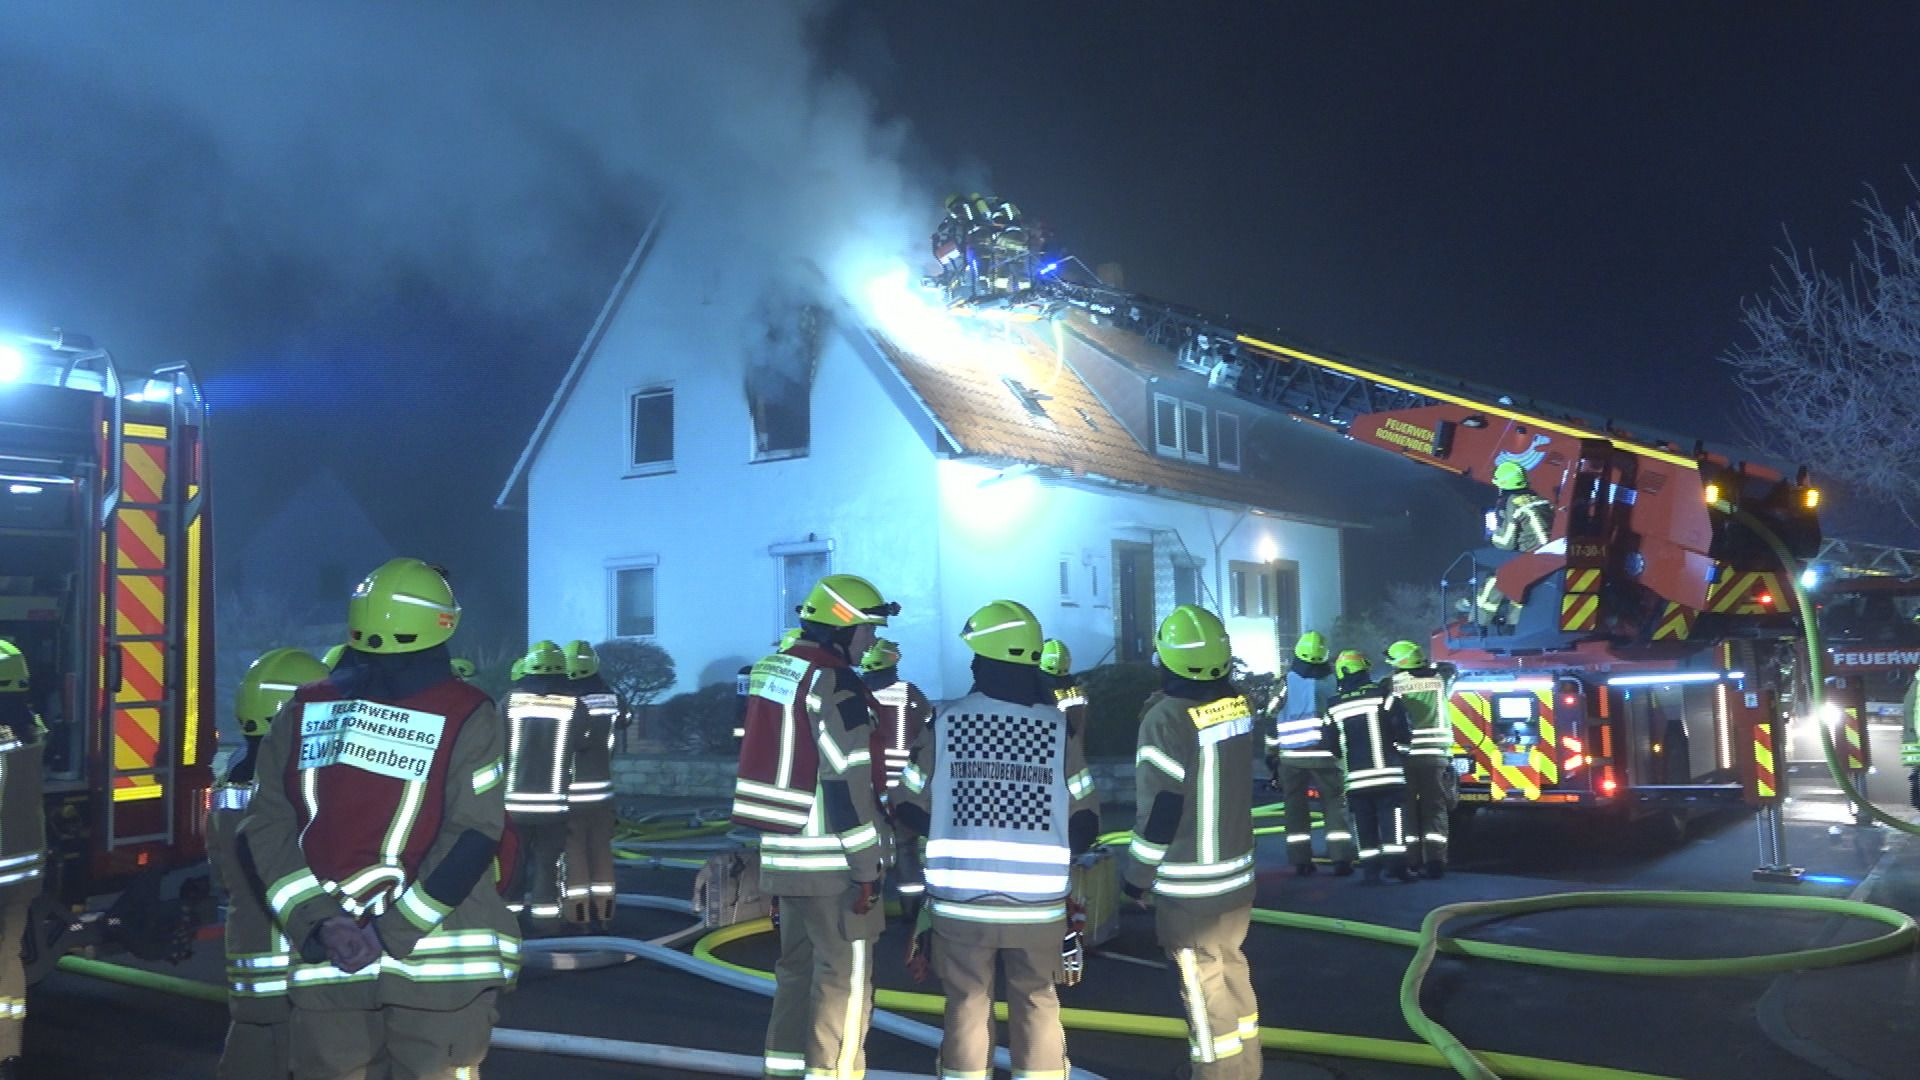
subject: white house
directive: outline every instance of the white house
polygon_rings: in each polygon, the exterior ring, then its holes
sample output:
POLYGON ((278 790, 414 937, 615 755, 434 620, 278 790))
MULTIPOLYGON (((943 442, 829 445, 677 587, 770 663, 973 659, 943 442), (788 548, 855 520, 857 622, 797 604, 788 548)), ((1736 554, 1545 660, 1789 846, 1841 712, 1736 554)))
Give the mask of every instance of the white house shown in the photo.
POLYGON ((1072 650, 1079 668, 1148 657, 1157 620, 1177 603, 1200 602, 1223 612, 1238 654, 1256 671, 1274 671, 1302 626, 1330 627, 1342 608, 1342 522, 1284 479, 1289 439, 1323 437, 1221 392, 1141 340, 1084 319, 1000 328, 932 355, 915 336, 874 329, 845 305, 776 289, 737 303, 722 272, 690 272, 700 253, 657 222, 632 258, 503 489, 497 506, 527 512, 529 633, 547 638, 647 636, 676 659, 680 692, 722 680, 767 650, 814 579, 830 571, 863 574, 904 609, 885 633, 903 646, 903 671, 938 699, 966 692, 970 654, 956 633, 975 606, 1001 596, 1025 601, 1072 650))

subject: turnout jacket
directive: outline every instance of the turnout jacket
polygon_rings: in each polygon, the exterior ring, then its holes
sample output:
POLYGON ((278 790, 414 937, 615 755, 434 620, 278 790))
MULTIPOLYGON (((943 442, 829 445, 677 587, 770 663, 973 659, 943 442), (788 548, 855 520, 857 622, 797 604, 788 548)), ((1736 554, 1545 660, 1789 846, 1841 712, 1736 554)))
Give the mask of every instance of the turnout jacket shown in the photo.
MULTIPOLYGON (((869 696, 856 671, 813 642, 802 641, 785 654, 810 661, 791 707, 796 739, 809 739, 818 759, 804 822, 795 833, 763 832, 761 840, 761 889, 771 896, 831 896, 843 892, 852 884, 878 882, 884 869, 884 849, 879 831, 882 826, 872 775, 873 716, 869 696)), ((751 748, 743 748, 743 763, 751 748)))
POLYGON ((1507 496, 1497 508, 1495 526, 1491 539, 1492 547, 1508 551, 1531 552, 1549 543, 1553 513, 1552 504, 1543 497, 1528 491, 1520 491, 1507 496))
POLYGON ((1254 890, 1254 844, 1251 813, 1253 775, 1252 716, 1247 699, 1228 681, 1197 682, 1169 675, 1165 692, 1149 697, 1140 726, 1135 770, 1137 818, 1125 873, 1125 891, 1134 896, 1150 888, 1163 901, 1205 912, 1222 912, 1250 905, 1254 890))
POLYGON ((576 714, 572 748, 573 776, 566 790, 568 805, 575 806, 608 801, 614 797, 612 757, 619 719, 624 712, 623 703, 599 675, 594 675, 571 681, 571 689, 578 697, 580 712, 576 714))
POLYGON ((1326 664, 1309 664, 1295 657, 1285 677, 1285 692, 1273 734, 1267 740, 1268 750, 1279 754, 1282 762, 1303 767, 1330 766, 1337 764, 1337 740, 1327 740, 1324 726, 1327 710, 1333 695, 1332 669, 1326 664))
POLYGON ((1443 765, 1450 758, 1453 741, 1451 725, 1447 709, 1453 670, 1451 665, 1444 664, 1394 671, 1383 678, 1379 685, 1403 709, 1410 734, 1408 764, 1443 765))
POLYGON ((1378 683, 1365 683, 1341 692, 1330 707, 1327 725, 1330 734, 1339 739, 1347 771, 1347 789, 1350 793, 1403 785, 1405 780, 1403 747, 1411 741, 1411 734, 1404 709, 1387 688, 1378 683))
POLYGON ((286 990, 294 952, 285 934, 267 909, 264 886, 250 861, 240 858, 240 836, 257 786, 254 778, 259 744, 253 744, 232 766, 212 791, 207 826, 210 872, 213 886, 228 893, 224 935, 229 1011, 232 1018, 245 1023, 270 1023, 285 1020, 290 1013, 286 990))
POLYGON ((862 680, 872 694, 876 707, 873 751, 879 754, 877 778, 890 795, 899 785, 901 773, 910 759, 921 732, 933 713, 932 705, 917 685, 898 677, 896 667, 862 674, 862 680))
POLYGON ((1050 704, 1021 705, 976 691, 945 707, 923 736, 902 774, 897 815, 904 825, 927 836, 924 878, 934 915, 963 921, 1003 925, 1057 922, 1064 917, 1073 858, 1098 835, 1096 787, 1061 712, 1050 704))
POLYGON ((510 689, 500 705, 507 729, 505 803, 507 810, 530 821, 564 819, 576 778, 581 731, 587 726, 586 708, 564 676, 538 675, 524 678, 510 689))
POLYGON ((28 705, 26 693, 0 693, 0 894, 12 894, 23 891, 32 896, 41 890, 46 854, 43 791, 43 751, 45 730, 36 712, 28 705))
POLYGON ((258 786, 244 835, 274 913, 296 953, 289 977, 289 999, 296 1008, 371 1009, 388 1005, 439 1010, 461 1007, 485 990, 506 985, 517 971, 520 948, 511 916, 491 874, 505 822, 503 725, 491 700, 449 674, 443 649, 435 649, 410 665, 384 665, 392 657, 350 658, 325 681, 302 687, 276 717, 259 755, 258 786), (323 920, 344 915, 376 930, 383 957, 357 972, 347 973, 329 963, 315 933, 323 920))

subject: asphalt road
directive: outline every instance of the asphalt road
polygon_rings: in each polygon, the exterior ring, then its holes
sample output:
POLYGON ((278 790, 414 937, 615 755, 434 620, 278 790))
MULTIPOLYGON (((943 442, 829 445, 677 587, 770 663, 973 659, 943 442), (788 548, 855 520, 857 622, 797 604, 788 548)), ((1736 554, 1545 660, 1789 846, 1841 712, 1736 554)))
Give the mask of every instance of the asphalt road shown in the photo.
MULTIPOLYGON (((1556 972, 1492 961, 1442 957, 1427 984, 1425 1006, 1473 1047, 1688 1078, 1911 1077, 1920 1004, 1920 960, 1910 954, 1837 970, 1772 977, 1679 980, 1556 972)), ((1848 824, 1845 809, 1812 776, 1799 777, 1788 829, 1789 859, 1822 878, 1799 886, 1758 885, 1749 878, 1758 856, 1753 818, 1739 813, 1694 822, 1682 846, 1650 829, 1615 830, 1518 817, 1486 817, 1458 842, 1454 871, 1443 880, 1371 885, 1324 875, 1296 880, 1271 840, 1261 851, 1260 905, 1412 928, 1438 903, 1600 888, 1788 891, 1863 898, 1920 914, 1920 844, 1848 824)), ((221 1008, 57 973, 32 991, 28 1055, 39 1077, 210 1077, 225 1023, 221 1008)), ((530 973, 503 1004, 501 1026, 758 1054, 767 1001, 635 961, 604 970, 530 973)), ((1395 1004, 1407 950, 1331 935, 1256 926, 1247 944, 1266 1025, 1412 1041, 1395 1004)), ((1491 941, 1622 955, 1715 957, 1799 948, 1867 935, 1872 926, 1810 914, 1753 914, 1643 909, 1570 911, 1497 922, 1461 931, 1491 941)), ((1070 1006, 1177 1016, 1179 999, 1145 923, 1133 923, 1091 961, 1086 983, 1062 994, 1070 1006)), ((1070 1032, 1073 1063, 1112 1080, 1165 1078, 1185 1056, 1179 1041, 1070 1032)), ((486 1063, 489 1080, 666 1077, 686 1074, 499 1050, 486 1063)), ((1432 1077, 1437 1069, 1269 1051, 1267 1077, 1432 1077)), ((876 1033, 869 1067, 926 1074, 932 1051, 876 1033)), ((647 939, 682 927, 684 918, 654 911, 622 910, 618 932, 647 939)), ((692 874, 674 871, 624 872, 623 889, 688 895, 692 874)), ((895 925, 879 949, 878 984, 911 989, 899 960, 907 930, 895 925)), ((773 942, 764 935, 727 948, 728 959, 769 968, 773 942)), ((1904 778, 1891 767, 1873 779, 1874 796, 1885 806, 1905 806, 1904 778)), ((214 981, 219 967, 216 942, 175 973, 214 981)), ((1876 747, 1898 760, 1885 732, 1876 732, 1876 747)))

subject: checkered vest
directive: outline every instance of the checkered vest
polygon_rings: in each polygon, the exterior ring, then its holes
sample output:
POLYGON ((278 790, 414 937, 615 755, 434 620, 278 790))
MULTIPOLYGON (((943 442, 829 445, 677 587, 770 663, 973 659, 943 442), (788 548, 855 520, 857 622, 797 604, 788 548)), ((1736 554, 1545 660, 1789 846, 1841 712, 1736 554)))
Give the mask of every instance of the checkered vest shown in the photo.
POLYGON ((1066 778, 1066 720, 1051 705, 1022 706, 974 693, 948 706, 933 726, 932 825, 926 851, 926 884, 934 900, 963 904, 978 901, 1018 904, 1057 904, 1068 894, 1071 856, 1068 827, 1071 800, 1066 778))

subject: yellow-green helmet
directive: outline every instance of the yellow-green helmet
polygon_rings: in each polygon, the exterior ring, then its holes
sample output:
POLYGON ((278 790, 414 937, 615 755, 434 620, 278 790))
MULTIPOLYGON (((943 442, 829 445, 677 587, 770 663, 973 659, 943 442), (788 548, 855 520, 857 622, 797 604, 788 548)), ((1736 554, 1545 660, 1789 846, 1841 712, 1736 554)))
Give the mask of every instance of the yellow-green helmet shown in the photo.
POLYGON ((11 642, 0 638, 0 692, 26 692, 29 688, 29 670, 25 655, 11 642))
POLYGON ((452 673, 457 677, 463 680, 471 680, 477 672, 476 666, 470 659, 460 658, 452 658, 450 662, 452 673))
POLYGON ((1509 460, 1499 462, 1493 471, 1492 480, 1495 487, 1504 491, 1514 491, 1526 489, 1528 485, 1526 470, 1517 462, 1509 460))
POLYGON ((794 627, 784 631, 776 642, 776 649, 781 652, 785 652, 799 642, 802 638, 802 628, 794 627))
POLYGON ((1336 657, 1334 668, 1337 677, 1343 679, 1355 673, 1368 673, 1371 669, 1370 662, 1363 652, 1356 650, 1344 650, 1336 657))
POLYGON ((582 639, 575 639, 565 646, 563 652, 565 657, 567 674, 571 679, 585 679, 599 673, 600 664, 597 654, 590 643, 582 639))
POLYGON ((1072 671, 1072 660, 1070 650, 1064 642, 1058 639, 1046 639, 1042 645, 1039 666, 1043 672, 1056 677, 1067 677, 1072 671))
POLYGON ((1402 639, 1393 643, 1386 649, 1386 657, 1395 668, 1404 669, 1412 669, 1424 666, 1428 660, 1423 647, 1414 641, 1402 639))
POLYGON ((1043 639, 1040 623, 1029 609, 1014 600, 995 600, 976 610, 967 621, 960 635, 976 655, 991 659, 1032 666, 1038 666, 1043 639))
POLYGON ((458 625, 461 609, 444 575, 431 565, 414 558, 397 558, 372 571, 355 589, 350 600, 348 618, 348 644, 356 650, 373 653, 405 653, 421 651, 442 644, 450 638, 458 625))
POLYGON ((840 627, 868 624, 887 625, 889 616, 899 613, 899 605, 888 603, 873 585, 864 578, 848 574, 833 574, 823 578, 815 585, 797 611, 802 620, 840 627))
POLYGON ((332 646, 324 653, 321 661, 330 671, 337 667, 347 650, 347 646, 343 643, 332 646))
POLYGON ((246 672, 236 692, 235 713, 243 735, 250 737, 265 736, 269 731, 272 719, 302 685, 326 679, 330 671, 323 663, 300 649, 282 648, 269 651, 256 659, 246 672))
POLYGON ((1163 620, 1156 635, 1156 651, 1164 667, 1178 676, 1201 681, 1218 679, 1227 676, 1231 662, 1231 642, 1218 616, 1196 605, 1179 605, 1163 620))
POLYGON ((877 671, 896 666, 899 662, 901 655, 899 645, 887 639, 877 638, 861 657, 859 667, 862 672, 877 671))
POLYGON ((1294 657, 1308 664, 1321 664, 1326 662, 1330 654, 1330 650, 1324 635, 1318 631, 1308 631, 1300 636, 1294 648, 1294 657))
POLYGON ((524 658, 515 659, 511 665, 509 675, 511 681, 519 681, 525 677, 524 660, 524 658))
POLYGON ((565 675, 567 671, 567 662, 565 654, 559 645, 550 640, 541 640, 532 645, 522 661, 522 673, 527 676, 548 675, 565 675))

